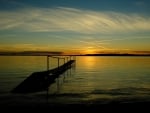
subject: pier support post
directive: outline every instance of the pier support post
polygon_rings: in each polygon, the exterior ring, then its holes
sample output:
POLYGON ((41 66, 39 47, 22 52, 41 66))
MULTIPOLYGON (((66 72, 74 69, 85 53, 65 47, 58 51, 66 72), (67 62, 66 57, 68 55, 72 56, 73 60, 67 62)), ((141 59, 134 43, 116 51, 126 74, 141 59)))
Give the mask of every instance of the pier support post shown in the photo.
MULTIPOLYGON (((47 72, 49 69, 49 58, 50 56, 48 54, 47 59, 47 72)), ((49 88, 47 87, 46 90, 46 99, 48 105, 48 94, 49 88)), ((47 84, 48 86, 48 78, 46 82, 47 82, 47 84)))

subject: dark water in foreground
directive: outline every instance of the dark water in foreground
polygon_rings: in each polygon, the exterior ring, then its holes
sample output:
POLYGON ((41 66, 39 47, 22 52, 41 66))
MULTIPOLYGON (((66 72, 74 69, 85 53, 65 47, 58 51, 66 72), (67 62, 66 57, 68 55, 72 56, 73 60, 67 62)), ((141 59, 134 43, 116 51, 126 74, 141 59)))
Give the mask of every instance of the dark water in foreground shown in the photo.
MULTIPOLYGON (((145 102, 150 102, 150 57, 122 57, 124 56, 118 57, 94 57, 92 56, 76 57, 76 67, 69 70, 58 78, 55 83, 50 86, 48 92, 48 97, 46 96, 47 92, 45 91, 27 94, 12 94, 10 91, 14 88, 33 72, 46 70, 46 57, 40 56, 1 56, 0 59, 0 106, 4 105, 7 106, 23 106, 27 105, 30 106, 51 105, 60 104, 58 105, 71 104, 105 104, 115 102, 122 103, 145 102)), ((53 68, 57 66, 57 60, 50 58, 50 68, 53 68)), ((62 65, 63 61, 60 62, 62 65)))

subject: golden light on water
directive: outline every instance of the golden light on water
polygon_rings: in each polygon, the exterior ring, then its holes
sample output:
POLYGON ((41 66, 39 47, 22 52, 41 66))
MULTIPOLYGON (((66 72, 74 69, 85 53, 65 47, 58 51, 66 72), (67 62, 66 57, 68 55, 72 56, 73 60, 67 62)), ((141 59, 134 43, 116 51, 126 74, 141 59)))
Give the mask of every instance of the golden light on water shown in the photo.
POLYGON ((94 67, 96 62, 94 61, 96 60, 95 57, 89 56, 84 58, 84 61, 86 64, 85 63, 86 67, 90 68, 94 67))

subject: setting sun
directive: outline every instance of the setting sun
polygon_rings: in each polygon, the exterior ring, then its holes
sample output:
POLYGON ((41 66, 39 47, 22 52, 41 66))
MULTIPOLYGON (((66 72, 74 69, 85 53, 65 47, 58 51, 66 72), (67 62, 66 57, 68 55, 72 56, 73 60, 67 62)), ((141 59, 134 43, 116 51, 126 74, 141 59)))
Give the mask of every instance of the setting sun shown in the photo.
POLYGON ((96 53, 96 49, 93 47, 88 47, 82 52, 85 54, 95 54, 96 53))

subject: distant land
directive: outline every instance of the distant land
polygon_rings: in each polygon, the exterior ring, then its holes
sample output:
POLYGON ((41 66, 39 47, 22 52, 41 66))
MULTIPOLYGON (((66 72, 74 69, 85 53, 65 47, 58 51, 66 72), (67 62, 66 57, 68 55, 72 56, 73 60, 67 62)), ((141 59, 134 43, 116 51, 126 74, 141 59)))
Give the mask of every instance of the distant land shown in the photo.
POLYGON ((144 54, 129 53, 105 53, 91 54, 66 54, 62 52, 56 51, 24 51, 20 52, 0 52, 0 56, 45 56, 49 55, 56 56, 63 56, 67 55, 78 56, 150 56, 150 53, 144 54))
POLYGON ((64 52, 60 52, 54 51, 55 52, 51 51, 24 51, 20 52, 0 52, 0 56, 40 56, 53 55, 62 55, 63 53, 64 52))
POLYGON ((125 53, 117 54, 119 53, 114 53, 108 54, 110 53, 107 53, 103 54, 86 54, 83 56, 150 56, 150 54, 132 54, 125 53))

